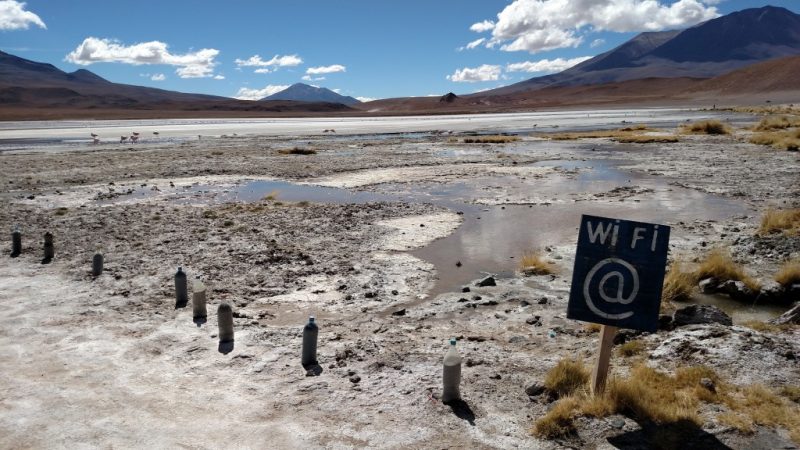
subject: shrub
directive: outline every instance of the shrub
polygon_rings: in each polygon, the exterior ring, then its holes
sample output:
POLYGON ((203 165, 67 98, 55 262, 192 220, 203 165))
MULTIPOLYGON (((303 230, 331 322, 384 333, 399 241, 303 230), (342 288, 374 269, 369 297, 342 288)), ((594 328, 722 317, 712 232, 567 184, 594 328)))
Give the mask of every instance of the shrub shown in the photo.
POLYGON ((768 116, 764 118, 755 126, 755 130, 760 131, 766 131, 780 129, 786 129, 792 127, 796 127, 800 126, 800 117, 794 116, 781 115, 779 116, 768 116))
POLYGON ((662 292, 662 303, 667 302, 684 301, 689 300, 697 280, 696 276, 690 272, 683 272, 681 261, 674 261, 670 266, 665 276, 662 292))
POLYGON ((464 143, 506 143, 518 141, 521 139, 517 136, 506 136, 499 135, 495 136, 479 136, 467 138, 464 138, 464 143))
POLYGON ((579 389, 584 388, 588 382, 589 378, 589 371, 581 360, 562 359, 547 374, 544 381, 544 386, 552 393, 560 397, 565 397, 570 395, 579 389))
POLYGON ((554 268, 549 262, 545 261, 540 252, 536 250, 533 251, 529 251, 523 254, 519 262, 519 267, 522 272, 529 275, 544 275, 554 273, 554 268))
POLYGON ((639 340, 632 340, 623 344, 618 348, 618 352, 620 356, 631 357, 639 354, 646 350, 646 346, 643 341, 639 340))
POLYGON ((760 226, 758 232, 761 236, 782 231, 787 234, 794 235, 800 233, 800 208, 781 210, 775 209, 768 209, 762 217, 760 226))
POLYGON ((708 253, 706 257, 695 271, 695 279, 700 280, 707 278, 715 278, 719 280, 724 280, 743 281, 748 288, 758 291, 759 287, 758 283, 747 275, 744 271, 742 267, 733 261, 729 254, 721 249, 714 249, 708 253))
POLYGON ((800 283, 800 259, 786 261, 785 263, 784 263, 774 277, 775 281, 784 286, 791 286, 789 285, 800 283))
POLYGON ((318 153, 313 149, 302 148, 298 147, 295 147, 291 149, 284 149, 278 150, 278 153, 284 155, 310 155, 318 153))
POLYGON ((731 130, 729 126, 717 120, 705 120, 692 123, 683 127, 686 132, 693 134, 724 135, 730 134, 731 130))

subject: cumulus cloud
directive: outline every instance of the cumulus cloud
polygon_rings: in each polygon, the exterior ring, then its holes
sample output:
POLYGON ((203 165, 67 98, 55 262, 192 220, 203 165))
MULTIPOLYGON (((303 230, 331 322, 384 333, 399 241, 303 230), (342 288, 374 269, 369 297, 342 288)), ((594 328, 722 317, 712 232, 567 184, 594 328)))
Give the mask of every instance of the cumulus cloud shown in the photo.
POLYGON ((716 2, 705 0, 680 0, 672 2, 661 0, 515 0, 497 14, 497 22, 485 21, 474 24, 469 28, 474 31, 491 31, 491 38, 487 44, 488 48, 500 44, 501 49, 507 51, 527 51, 531 53, 576 46, 583 42, 583 30, 621 32, 654 31, 687 27, 719 16, 717 8, 709 5, 716 2))
POLYGON ((333 73, 342 72, 346 72, 346 67, 338 64, 327 66, 311 67, 306 70, 306 75, 315 75, 333 73))
POLYGON ((590 45, 591 48, 595 48, 604 44, 605 44, 606 41, 604 39, 600 38, 593 40, 590 45))
POLYGON ((501 74, 502 70, 501 66, 484 64, 478 67, 458 69, 451 75, 447 75, 447 79, 453 82, 472 82, 491 81, 498 80, 501 74))
POLYGON ((359 97, 354 97, 361 102, 368 102, 376 100, 379 100, 376 98, 367 97, 357 96, 359 97))
POLYGON ((235 62, 238 67, 259 67, 254 73, 268 73, 273 72, 280 67, 290 67, 297 66, 303 63, 303 59, 296 54, 292 55, 275 55, 272 59, 265 61, 258 55, 255 55, 245 60, 236 58, 235 62))
POLYGON ((483 32, 491 30, 495 27, 495 23, 490 20, 484 20, 484 21, 476 23, 470 26, 470 30, 476 32, 483 32))
POLYGON ((322 81, 326 79, 325 77, 313 77, 309 75, 305 75, 301 77, 302 80, 307 81, 322 81))
POLYGON ((163 73, 157 73, 159 74, 154 74, 149 78, 153 81, 163 81, 167 78, 166 77, 163 73))
POLYGON ((241 100, 259 100, 265 97, 269 96, 287 89, 290 85, 268 85, 262 89, 258 89, 240 88, 236 95, 234 97, 241 100))
POLYGON ((46 30, 46 25, 42 19, 36 14, 25 10, 26 3, 10 0, 0 0, 0 30, 23 30, 28 29, 31 25, 35 25, 46 30))
POLYGON ((214 76, 213 79, 218 80, 224 80, 226 76, 218 74, 214 76))
POLYGON ((144 42, 126 46, 115 40, 88 37, 74 50, 66 56, 65 60, 72 63, 85 66, 100 62, 116 62, 136 65, 149 64, 161 64, 177 66, 176 72, 180 78, 198 78, 211 77, 216 64, 215 59, 220 50, 212 49, 202 49, 198 51, 181 54, 174 54, 169 52, 167 44, 159 41, 144 42))
POLYGON ((568 59, 561 58, 551 59, 544 59, 536 61, 530 61, 508 64, 505 69, 510 72, 549 73, 560 72, 592 58, 591 56, 587 56, 568 59))

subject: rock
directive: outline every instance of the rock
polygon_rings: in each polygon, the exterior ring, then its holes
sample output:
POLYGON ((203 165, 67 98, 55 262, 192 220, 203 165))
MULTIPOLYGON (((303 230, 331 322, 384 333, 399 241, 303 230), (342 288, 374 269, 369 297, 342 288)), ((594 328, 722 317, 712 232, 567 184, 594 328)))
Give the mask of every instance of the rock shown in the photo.
POLYGON ((678 327, 693 324, 703 324, 718 323, 728 326, 732 326, 732 318, 715 306, 707 305, 689 305, 689 306, 679 309, 673 314, 673 326, 678 327))
POLYGON ((468 287, 463 287, 462 289, 462 293, 467 293, 471 291, 472 290, 468 287))
POLYGON ((525 393, 529 396, 537 396, 543 394, 546 390, 545 386, 537 382, 535 382, 527 387, 526 386, 525 393))
POLYGON ((468 302, 468 299, 466 298, 462 298, 464 297, 460 298, 459 297, 458 302, 468 302))
POLYGON ((513 336, 509 339, 509 343, 513 344, 522 343, 528 340, 525 337, 521 336, 513 336))
POLYGON ((775 281, 770 279, 763 282, 759 293, 756 299, 756 302, 761 303, 765 302, 770 303, 780 302, 787 297, 787 292, 784 287, 775 281))
POLYGON ((630 329, 621 329, 614 335, 613 342, 614 345, 620 345, 625 343, 641 335, 644 332, 630 329))
POLYGON ((616 417, 609 420, 609 424, 613 427, 617 429, 622 429, 625 425, 625 420, 622 419, 618 417, 616 417))
POLYGON ((707 278, 702 280, 697 284, 701 292, 705 294, 714 294, 717 290, 718 281, 714 278, 707 278))
POLYGON ((392 290, 391 293, 393 295, 398 295, 399 293, 400 292, 396 290, 392 290))
POLYGON ((496 282, 494 278, 490 276, 481 281, 476 284, 479 287, 485 287, 496 286, 496 282))
POLYGON ((699 384, 711 392, 716 392, 716 388, 715 384, 711 379, 707 378, 701 378, 699 382, 699 384))
POLYGON ((355 376, 351 376, 349 379, 350 382, 356 384, 360 382, 361 381, 361 377, 357 375, 353 375, 355 376))
POLYGON ((476 295, 472 297, 472 300, 477 301, 482 300, 482 297, 480 295, 476 295))
POLYGON ((739 301, 751 301, 755 300, 757 293, 746 286, 744 282, 740 281, 728 280, 718 286, 718 290, 728 294, 733 299, 739 301))
POLYGON ((404 308, 397 311, 391 312, 392 316, 405 316, 406 314, 406 309, 404 308))
POLYGON ((530 304, 529 302, 525 300, 521 300, 520 302, 520 306, 523 307, 529 306, 530 304))
POLYGON ((542 305, 546 304, 548 303, 548 299, 545 297, 541 297, 543 298, 538 299, 537 304, 542 305))
POLYGON ((540 316, 533 316, 533 317, 526 319, 526 323, 530 325, 538 326, 542 325, 540 316))
POLYGON ((800 324, 800 302, 796 302, 793 307, 783 314, 777 318, 770 321, 771 323, 778 324, 787 324, 789 323, 800 324))
POLYGON ((488 377, 491 379, 498 380, 502 379, 502 376, 499 374, 495 374, 488 377))
POLYGON ((659 315, 658 323, 659 321, 658 328, 660 330, 670 331, 673 327, 672 318, 673 317, 667 314, 661 314, 662 315, 659 315))

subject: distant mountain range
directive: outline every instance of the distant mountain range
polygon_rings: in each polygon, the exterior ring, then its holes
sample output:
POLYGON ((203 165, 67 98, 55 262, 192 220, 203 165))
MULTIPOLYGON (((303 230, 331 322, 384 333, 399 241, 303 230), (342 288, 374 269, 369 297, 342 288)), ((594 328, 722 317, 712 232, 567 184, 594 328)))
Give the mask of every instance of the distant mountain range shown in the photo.
POLYGON ((350 96, 343 96, 327 88, 308 85, 303 83, 296 83, 284 90, 261 99, 262 101, 277 100, 286 100, 308 102, 320 102, 337 103, 347 105, 352 105, 360 103, 360 101, 350 96))
POLYGON ((735 12, 706 22, 684 30, 642 33, 620 46, 557 74, 534 78, 501 88, 483 92, 478 95, 499 95, 558 86, 588 85, 649 78, 712 78, 748 65, 771 59, 800 54, 800 16, 784 8, 767 6, 735 12))

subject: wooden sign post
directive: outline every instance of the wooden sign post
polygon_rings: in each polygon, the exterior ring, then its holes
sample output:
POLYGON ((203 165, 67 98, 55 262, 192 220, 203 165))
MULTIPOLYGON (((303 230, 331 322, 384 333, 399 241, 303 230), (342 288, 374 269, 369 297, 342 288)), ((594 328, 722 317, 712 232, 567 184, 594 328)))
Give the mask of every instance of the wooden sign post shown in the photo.
POLYGON ((670 230, 668 226, 584 215, 581 222, 567 314, 568 318, 602 325, 596 363, 592 375, 592 392, 598 394, 604 391, 608 372, 614 337, 618 328, 628 328, 646 331, 655 331, 658 326, 658 320, 670 230))

